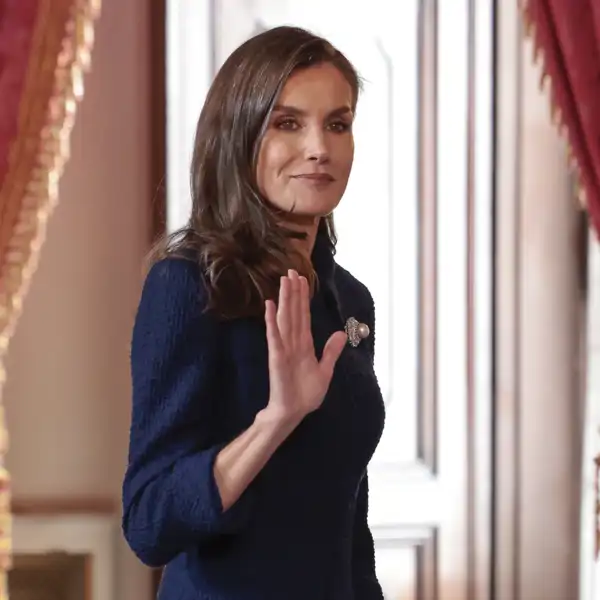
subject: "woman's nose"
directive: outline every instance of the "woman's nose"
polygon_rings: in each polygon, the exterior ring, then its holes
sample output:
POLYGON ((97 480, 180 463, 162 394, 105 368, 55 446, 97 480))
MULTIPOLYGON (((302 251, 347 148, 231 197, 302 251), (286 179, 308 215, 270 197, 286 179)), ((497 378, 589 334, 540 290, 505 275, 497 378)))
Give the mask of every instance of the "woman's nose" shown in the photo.
POLYGON ((308 160, 316 162, 320 164, 329 161, 329 150, 323 131, 314 131, 307 134, 305 142, 306 146, 305 147, 306 157, 308 160))

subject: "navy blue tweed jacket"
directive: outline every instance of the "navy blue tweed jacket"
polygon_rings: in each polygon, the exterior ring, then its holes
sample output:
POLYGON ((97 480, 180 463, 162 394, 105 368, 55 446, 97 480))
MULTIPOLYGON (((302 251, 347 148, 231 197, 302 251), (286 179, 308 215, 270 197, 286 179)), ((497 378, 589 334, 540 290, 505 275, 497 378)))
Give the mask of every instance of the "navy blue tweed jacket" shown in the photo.
POLYGON ((168 258, 155 264, 147 275, 135 322, 131 352, 133 399, 129 458, 123 486, 123 530, 130 547, 145 564, 165 567, 159 594, 159 600, 383 600, 383 594, 375 574, 373 539, 367 524, 368 492, 366 469, 382 433, 385 409, 373 368, 374 308, 369 290, 335 262, 329 242, 319 234, 312 259, 321 284, 311 303, 312 327, 317 357, 332 332, 342 329, 349 316, 368 324, 372 334, 355 348, 347 344, 337 364, 330 387, 320 409, 307 416, 278 450, 239 500, 228 511, 223 511, 212 471, 216 453, 251 424, 257 412, 266 406, 269 394, 265 328, 262 319, 220 320, 203 311, 206 295, 199 267, 189 260, 168 258))

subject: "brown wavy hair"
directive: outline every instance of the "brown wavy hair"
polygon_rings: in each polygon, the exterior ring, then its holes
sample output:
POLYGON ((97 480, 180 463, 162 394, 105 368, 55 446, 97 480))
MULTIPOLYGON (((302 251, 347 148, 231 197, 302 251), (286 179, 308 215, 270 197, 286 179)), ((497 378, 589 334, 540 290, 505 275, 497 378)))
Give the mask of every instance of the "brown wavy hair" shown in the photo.
MULTIPOLYGON (((284 226, 286 216, 273 208, 260 193, 256 179, 256 165, 259 148, 275 102, 290 75, 297 70, 324 63, 331 63, 341 72, 352 88, 354 110, 361 85, 359 77, 349 60, 326 40, 300 28, 284 26, 268 30, 249 39, 233 52, 219 71, 209 91, 198 121, 191 167, 192 209, 188 223, 179 230, 161 238, 150 253, 150 263, 172 255, 198 261, 205 275, 208 298, 207 308, 224 318, 263 315, 265 300, 277 298, 280 278, 291 267, 308 278, 312 294, 317 283, 311 261, 297 250, 292 240, 307 237, 284 226)), ((334 253, 336 240, 333 218, 330 214, 319 222, 319 235, 327 235, 334 253)))

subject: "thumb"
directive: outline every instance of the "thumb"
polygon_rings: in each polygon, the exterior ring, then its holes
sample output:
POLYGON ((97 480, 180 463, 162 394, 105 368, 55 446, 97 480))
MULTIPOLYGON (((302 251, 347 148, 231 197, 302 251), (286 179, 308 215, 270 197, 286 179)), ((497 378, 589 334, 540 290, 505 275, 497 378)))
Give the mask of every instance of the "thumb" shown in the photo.
POLYGON ((347 341, 347 336, 343 331, 339 331, 332 334, 325 345, 320 363, 321 368, 326 375, 331 378, 336 363, 347 341))

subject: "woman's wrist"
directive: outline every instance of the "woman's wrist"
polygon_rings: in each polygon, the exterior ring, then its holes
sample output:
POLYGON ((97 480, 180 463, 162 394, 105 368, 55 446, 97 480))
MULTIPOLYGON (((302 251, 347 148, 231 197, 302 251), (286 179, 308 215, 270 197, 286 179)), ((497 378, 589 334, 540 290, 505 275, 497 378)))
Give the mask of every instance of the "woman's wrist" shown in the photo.
POLYGON ((269 435, 279 438, 282 438, 281 441, 291 434, 303 419, 304 415, 284 411, 267 406, 255 416, 255 424, 264 429, 269 435))

